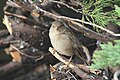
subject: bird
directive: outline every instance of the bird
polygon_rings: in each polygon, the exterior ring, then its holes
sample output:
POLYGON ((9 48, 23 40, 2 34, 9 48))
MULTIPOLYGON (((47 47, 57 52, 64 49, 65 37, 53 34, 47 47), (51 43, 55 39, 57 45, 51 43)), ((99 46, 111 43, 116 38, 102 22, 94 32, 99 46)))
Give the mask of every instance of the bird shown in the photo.
POLYGON ((67 56, 71 56, 72 57, 74 55, 76 55, 80 57, 83 61, 84 63, 84 61, 89 62, 87 61, 88 60, 90 60, 90 57, 88 49, 80 43, 78 39, 74 33, 67 27, 66 26, 64 22, 60 20, 57 20, 53 22, 49 30, 49 35, 50 41, 53 47, 59 54, 67 56), (86 61, 86 59, 84 58, 88 58, 87 59, 86 61))

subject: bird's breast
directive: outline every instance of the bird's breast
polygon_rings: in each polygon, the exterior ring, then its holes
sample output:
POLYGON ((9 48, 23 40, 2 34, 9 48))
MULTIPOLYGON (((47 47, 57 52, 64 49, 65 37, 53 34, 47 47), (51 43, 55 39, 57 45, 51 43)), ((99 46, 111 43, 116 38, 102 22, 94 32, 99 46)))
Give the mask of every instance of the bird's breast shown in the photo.
POLYGON ((49 34, 52 46, 53 46, 55 50, 57 50, 60 54, 68 56, 72 56, 73 54, 73 49, 72 48, 70 39, 67 35, 63 34, 62 35, 60 34, 49 34))

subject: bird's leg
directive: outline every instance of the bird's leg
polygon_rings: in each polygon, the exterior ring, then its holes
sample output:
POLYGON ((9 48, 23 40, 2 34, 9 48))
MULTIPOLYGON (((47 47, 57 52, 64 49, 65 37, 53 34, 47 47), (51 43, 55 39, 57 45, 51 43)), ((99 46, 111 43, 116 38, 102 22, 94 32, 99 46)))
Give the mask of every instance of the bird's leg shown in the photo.
POLYGON ((72 60, 73 56, 72 55, 68 61, 67 65, 67 69, 72 60))

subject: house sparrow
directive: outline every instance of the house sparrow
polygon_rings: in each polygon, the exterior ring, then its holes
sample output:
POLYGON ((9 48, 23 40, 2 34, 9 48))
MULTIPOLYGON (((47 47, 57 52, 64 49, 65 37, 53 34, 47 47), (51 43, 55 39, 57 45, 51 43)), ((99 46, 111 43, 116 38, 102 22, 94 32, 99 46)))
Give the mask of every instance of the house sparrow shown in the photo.
POLYGON ((83 58, 86 62, 86 57, 88 61, 91 59, 87 48, 81 44, 80 43, 78 39, 72 31, 68 28, 67 28, 63 22, 59 20, 55 21, 54 21, 51 26, 49 31, 49 35, 51 43, 55 50, 62 55, 69 56, 73 56, 74 54, 78 56, 83 60, 83 58))

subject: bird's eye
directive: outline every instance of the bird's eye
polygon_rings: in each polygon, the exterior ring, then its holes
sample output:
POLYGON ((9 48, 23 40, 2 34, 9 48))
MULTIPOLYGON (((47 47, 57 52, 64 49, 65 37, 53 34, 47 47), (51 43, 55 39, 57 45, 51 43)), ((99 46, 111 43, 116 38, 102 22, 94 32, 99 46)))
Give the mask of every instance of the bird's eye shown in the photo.
POLYGON ((58 26, 57 29, 58 30, 62 27, 60 26, 58 26))
POLYGON ((65 28, 66 27, 60 26, 56 29, 59 31, 63 31, 65 28))

